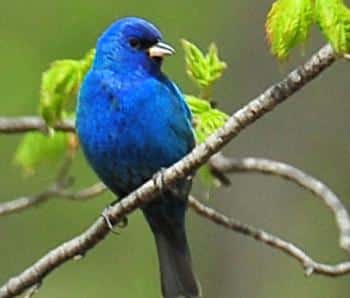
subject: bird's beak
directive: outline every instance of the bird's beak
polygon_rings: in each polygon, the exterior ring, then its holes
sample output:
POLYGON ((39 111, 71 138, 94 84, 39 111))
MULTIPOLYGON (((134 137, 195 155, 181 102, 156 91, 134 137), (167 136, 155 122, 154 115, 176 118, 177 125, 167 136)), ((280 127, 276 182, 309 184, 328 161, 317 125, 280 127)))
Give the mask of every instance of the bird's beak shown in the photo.
POLYGON ((165 56, 169 56, 174 54, 175 52, 175 50, 169 45, 165 43, 159 41, 154 45, 148 49, 148 53, 151 58, 157 58, 155 57, 162 58, 165 56))

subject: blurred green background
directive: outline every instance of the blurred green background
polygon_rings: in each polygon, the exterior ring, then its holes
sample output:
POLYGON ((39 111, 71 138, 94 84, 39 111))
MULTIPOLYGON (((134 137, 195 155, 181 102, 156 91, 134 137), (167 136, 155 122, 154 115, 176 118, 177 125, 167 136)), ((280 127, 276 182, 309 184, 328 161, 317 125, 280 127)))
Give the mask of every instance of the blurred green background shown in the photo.
MULTIPOLYGON (((134 1, 93 1, 45 0, 25 1, 13 0, 0 3, 0 55, 1 115, 13 116, 36 114, 41 74, 52 60, 64 58, 80 58, 88 49, 92 48, 99 34, 118 17, 133 15, 148 18, 160 27, 166 39, 178 49, 178 55, 166 61, 165 70, 187 93, 195 89, 184 73, 183 53, 180 49, 179 38, 186 38, 205 48, 212 40, 218 44, 222 58, 228 62, 229 69, 216 88, 215 97, 222 109, 231 113, 284 75, 290 69, 305 59, 324 42, 317 30, 313 30, 311 39, 302 50, 296 50, 287 63, 278 64, 269 52, 264 34, 264 21, 272 1, 134 1)), ((289 101, 242 133, 225 151, 228 155, 267 157, 292 163, 326 182, 349 204, 350 139, 349 132, 349 64, 340 61, 289 101)), ((276 298, 281 297, 347 297, 350 289, 350 275, 334 279, 320 276, 305 277, 301 268, 295 261, 261 244, 216 226, 198 217, 191 210, 188 215, 188 230, 195 266, 206 297, 276 298)), ((290 184, 277 178, 237 174, 232 177, 232 188, 211 190, 209 204, 242 221, 260 226, 298 244, 318 260, 325 262, 336 262, 347 257, 337 246, 338 235, 331 213, 309 194, 290 184)), ((81 260, 67 263, 48 276, 36 297, 85 297, 121 297, 146 298, 160 297, 157 261, 152 236, 138 211, 129 217, 129 227, 121 231, 120 236, 110 236, 81 260)), ((18 214, 0 218, 0 284, 21 271, 52 248, 78 234, 97 218, 107 203, 114 200, 109 193, 85 204, 55 200, 18 214)), ((24 195, 37 193, 51 182, 56 170, 50 166, 40 167, 35 176, 27 177, 13 165, 13 153, 21 137, 1 135, 0 140, 0 201, 5 201, 24 195)), ((80 155, 74 166, 77 188, 92 184, 96 178, 80 155)), ((197 184, 192 191, 203 200, 208 194, 197 184)))

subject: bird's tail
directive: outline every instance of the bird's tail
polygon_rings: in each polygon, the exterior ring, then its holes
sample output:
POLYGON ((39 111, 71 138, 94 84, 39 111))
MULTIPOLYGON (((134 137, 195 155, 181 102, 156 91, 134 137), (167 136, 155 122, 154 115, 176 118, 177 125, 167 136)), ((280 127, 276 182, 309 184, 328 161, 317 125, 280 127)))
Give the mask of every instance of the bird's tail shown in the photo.
MULTIPOLYGON (((153 232, 155 238, 158 254, 162 292, 164 298, 195 298, 200 297, 200 287, 192 269, 192 265, 190 253, 185 231, 184 218, 181 214, 174 214, 169 215, 162 203, 162 207, 155 212, 148 209, 155 209, 153 208, 148 208, 144 212, 153 232), (174 220, 174 215, 175 215, 176 220, 174 220)), ((173 197, 172 202, 180 201, 173 197)))

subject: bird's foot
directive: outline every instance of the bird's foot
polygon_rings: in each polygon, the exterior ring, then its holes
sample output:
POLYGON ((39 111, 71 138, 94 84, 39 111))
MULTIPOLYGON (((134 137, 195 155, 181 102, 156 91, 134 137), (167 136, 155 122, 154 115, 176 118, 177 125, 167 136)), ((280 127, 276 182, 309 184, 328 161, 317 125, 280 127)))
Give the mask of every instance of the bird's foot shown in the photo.
MULTIPOLYGON (((162 194, 164 194, 166 191, 175 196, 179 196, 180 194, 180 192, 177 186, 176 185, 172 185, 166 186, 165 184, 164 177, 164 173, 166 170, 166 168, 161 168, 159 171, 154 174, 152 178, 153 182, 158 189, 159 189, 162 194)), ((190 177, 186 179, 192 180, 192 176, 189 176, 190 177)))
POLYGON ((102 212, 101 215, 105 221, 105 222, 110 230, 113 234, 119 235, 119 231, 118 233, 116 229, 115 229, 108 216, 108 211, 111 207, 111 205, 107 206, 102 212))
MULTIPOLYGON (((113 206, 114 202, 113 203, 105 208, 101 214, 101 215, 105 221, 108 227, 111 231, 113 233, 119 235, 119 233, 115 228, 111 222, 107 214, 108 214, 108 210, 113 206)), ((119 228, 126 228, 128 225, 128 218, 125 216, 118 222, 116 226, 119 228)))

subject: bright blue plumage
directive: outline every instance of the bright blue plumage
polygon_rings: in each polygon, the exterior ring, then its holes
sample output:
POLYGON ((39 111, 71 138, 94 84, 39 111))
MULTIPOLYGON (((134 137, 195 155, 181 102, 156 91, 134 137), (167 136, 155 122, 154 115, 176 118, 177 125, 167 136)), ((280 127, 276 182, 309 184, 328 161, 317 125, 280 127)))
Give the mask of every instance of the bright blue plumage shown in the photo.
MULTIPOLYGON (((77 129, 82 147, 88 161, 105 184, 121 198, 140 186, 162 168, 170 166, 189 152, 195 146, 191 122, 191 114, 180 91, 161 71, 162 56, 172 54, 173 50, 161 41, 162 37, 158 29, 146 21, 138 18, 124 18, 113 24, 98 40, 95 60, 81 87, 77 113, 77 129)), ((159 257, 163 295, 167 298, 173 298, 181 295, 185 297, 195 297, 199 296, 196 281, 191 268, 191 262, 185 233, 184 220, 188 194, 191 184, 189 180, 178 182, 177 189, 165 191, 156 201, 143 207, 143 211, 155 236, 159 257)))

